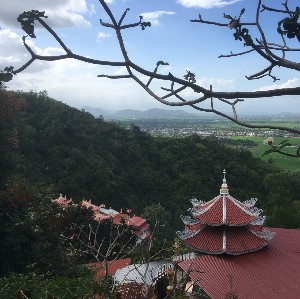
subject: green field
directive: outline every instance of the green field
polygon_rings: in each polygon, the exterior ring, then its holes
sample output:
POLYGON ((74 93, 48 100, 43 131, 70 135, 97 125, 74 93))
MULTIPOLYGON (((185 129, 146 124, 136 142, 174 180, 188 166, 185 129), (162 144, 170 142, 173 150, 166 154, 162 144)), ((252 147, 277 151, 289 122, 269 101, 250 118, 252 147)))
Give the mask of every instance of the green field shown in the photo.
MULTIPOLYGON (((273 161, 272 165, 276 166, 284 170, 293 172, 300 171, 300 157, 296 158, 290 157, 276 153, 273 153, 269 155, 262 157, 263 153, 267 150, 272 148, 263 144, 263 140, 267 139, 264 137, 230 137, 233 139, 237 139, 250 140, 258 143, 258 147, 248 148, 252 153, 254 157, 260 158, 266 162, 272 157, 273 161)), ((300 146, 300 138, 281 138, 279 137, 274 139, 274 144, 278 144, 282 141, 288 139, 291 144, 295 146, 300 146)), ((295 154, 297 147, 288 147, 283 150, 288 153, 295 154)))

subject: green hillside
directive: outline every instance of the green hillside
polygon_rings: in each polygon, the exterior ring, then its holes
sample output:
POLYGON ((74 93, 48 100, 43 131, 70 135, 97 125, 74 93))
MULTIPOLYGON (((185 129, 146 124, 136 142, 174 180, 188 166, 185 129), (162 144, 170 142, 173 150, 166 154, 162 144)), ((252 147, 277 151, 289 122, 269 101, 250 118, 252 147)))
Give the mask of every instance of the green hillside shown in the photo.
MULTIPOLYGON (((100 118, 96 119, 89 113, 72 108, 48 97, 46 93, 21 93, 27 104, 19 129, 20 147, 23 158, 23 176, 33 184, 43 186, 51 186, 53 197, 61 193, 77 202, 85 198, 98 205, 103 203, 116 209, 131 208, 135 214, 141 214, 144 208, 154 203, 161 203, 172 215, 172 227, 174 231, 182 229, 180 214, 187 214, 186 210, 191 207, 190 199, 195 197, 206 202, 218 195, 223 176, 222 172, 225 168, 231 195, 242 201, 255 197, 259 199, 258 206, 264 209, 264 215, 272 215, 275 206, 269 202, 279 195, 285 197, 285 202, 295 202, 300 200, 298 192, 300 185, 297 176, 283 173, 278 169, 255 158, 246 150, 237 150, 221 145, 215 138, 203 138, 196 135, 184 138, 155 138, 144 132, 141 132, 137 126, 132 125, 128 130, 113 122, 109 123, 100 118), (275 188, 268 188, 276 181, 275 188)), ((298 213, 294 220, 281 220, 283 226, 300 227, 298 213)), ((273 220, 269 217, 268 225, 277 225, 273 220)), ((278 200, 278 205, 286 204, 278 200)))
POLYGON ((101 294, 110 292, 109 285, 95 283, 93 272, 82 265, 95 262, 130 257, 136 262, 144 261, 145 253, 161 258, 171 253, 176 231, 184 229, 179 215, 188 215, 187 209, 191 207, 190 199, 195 197, 204 201, 209 201, 219 194, 225 168, 227 172, 226 176, 230 194, 241 201, 258 198, 257 207, 264 210, 263 215, 268 216, 264 226, 290 228, 300 228, 300 173, 285 172, 252 156, 251 152, 221 144, 217 138, 204 138, 194 135, 184 138, 154 137, 133 125, 127 129, 113 122, 109 123, 86 112, 77 110, 48 97, 46 93, 12 93, 0 89, 0 229, 0 298, 24 297, 22 292, 29 298, 84 298, 89 294, 101 294), (103 203, 117 210, 129 208, 137 215, 144 215, 145 219, 159 220, 164 223, 153 233, 152 247, 147 250, 147 240, 134 248, 136 236, 131 227, 124 224, 116 225, 110 220, 97 222, 92 219, 93 211, 76 204, 64 207, 51 203, 51 199, 59 197, 59 192, 78 203, 84 198, 97 205, 103 203))

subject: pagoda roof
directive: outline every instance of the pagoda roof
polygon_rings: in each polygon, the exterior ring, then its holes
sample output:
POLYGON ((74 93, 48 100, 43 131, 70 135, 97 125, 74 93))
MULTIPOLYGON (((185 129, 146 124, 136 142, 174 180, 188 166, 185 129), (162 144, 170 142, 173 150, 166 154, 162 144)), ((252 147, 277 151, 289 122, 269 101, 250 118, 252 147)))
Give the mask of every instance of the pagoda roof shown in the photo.
POLYGON ((183 242, 195 251, 213 254, 220 254, 224 253, 234 255, 238 255, 258 250, 267 245, 271 240, 275 234, 264 229, 260 231, 254 231, 251 226, 206 226, 197 231, 191 231, 187 230, 177 233, 183 242))
POLYGON ((219 226, 225 224, 231 226, 242 226, 247 224, 251 222, 257 218, 260 214, 262 210, 255 207, 253 207, 257 199, 252 199, 249 201, 241 202, 237 200, 231 196, 227 194, 228 195, 220 195, 208 202, 204 202, 193 199, 192 200, 193 207, 190 211, 194 217, 202 223, 214 226, 219 226))
POLYGON ((300 298, 300 277, 299 273, 300 265, 300 230, 292 229, 272 228, 271 230, 276 232, 276 236, 268 246, 261 250, 245 255, 236 256, 222 255, 203 255, 197 258, 183 261, 179 263, 179 267, 189 274, 190 278, 211 298, 218 299, 224 299, 225 295, 230 289, 229 279, 228 274, 232 275, 233 285, 233 290, 237 290, 238 299, 283 299, 300 298))

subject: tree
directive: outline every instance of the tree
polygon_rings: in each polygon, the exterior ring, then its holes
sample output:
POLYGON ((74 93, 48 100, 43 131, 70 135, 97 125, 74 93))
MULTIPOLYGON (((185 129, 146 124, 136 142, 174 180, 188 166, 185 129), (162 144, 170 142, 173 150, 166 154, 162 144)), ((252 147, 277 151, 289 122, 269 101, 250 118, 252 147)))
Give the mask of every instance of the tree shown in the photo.
POLYGON ((145 207, 144 211, 141 217, 146 219, 150 221, 153 227, 155 227, 155 233, 156 239, 160 240, 164 238, 168 238, 169 239, 170 228, 171 214, 162 206, 160 204, 153 204, 149 206, 145 207))
POLYGON ((72 227, 63 237, 70 242, 71 254, 75 256, 77 255, 81 256, 90 257, 90 261, 98 262, 105 271, 102 283, 105 289, 109 289, 110 285, 110 279, 108 269, 115 260, 122 258, 128 254, 128 250, 132 249, 136 240, 136 236, 132 227, 125 224, 125 220, 120 217, 120 223, 116 224, 113 217, 100 221, 93 220, 87 225, 77 225, 72 227))
MULTIPOLYGON (((197 110, 214 113, 227 118, 240 125, 253 128, 268 128, 285 130, 298 134, 300 133, 299 129, 276 126, 265 126, 248 124, 239 119, 236 110, 237 104, 245 99, 278 97, 288 95, 300 95, 300 87, 279 89, 263 91, 237 92, 224 92, 214 91, 211 85, 209 90, 197 84, 195 74, 189 71, 185 74, 183 79, 174 76, 170 73, 167 75, 162 75, 157 72, 160 65, 168 65, 163 61, 158 61, 153 71, 146 70, 135 64, 129 57, 126 50, 122 35, 122 30, 140 26, 142 30, 152 25, 148 22, 143 22, 143 17, 141 16, 139 22, 123 25, 124 21, 129 9, 124 12, 120 20, 117 20, 104 0, 98 0, 110 19, 111 23, 107 23, 100 20, 101 25, 112 29, 115 31, 124 60, 123 62, 97 60, 81 56, 73 53, 64 43, 60 38, 47 24, 42 18, 47 18, 44 12, 33 10, 20 14, 18 20, 21 24, 22 28, 28 35, 23 37, 23 44, 31 55, 31 59, 21 67, 15 71, 13 67, 7 67, 0 73, 0 81, 8 82, 14 75, 22 71, 36 60, 51 61, 71 58, 93 64, 115 66, 125 66, 129 74, 120 76, 100 75, 98 76, 113 79, 133 78, 144 90, 161 103, 172 106, 190 106, 197 110), (43 56, 35 54, 26 41, 27 36, 35 39, 34 26, 36 20, 52 35, 66 52, 64 55, 52 56, 43 56), (167 93, 163 96, 158 96, 150 86, 153 78, 171 83, 169 88, 161 87, 167 93), (214 100, 222 102, 232 107, 233 117, 214 108, 214 100), (193 100, 186 100, 179 93, 187 88, 192 88, 199 97, 193 100), (132 71, 136 71, 150 78, 145 85, 132 71), (211 107, 208 109, 201 107, 201 103, 207 99, 211 99, 211 107), (175 101, 168 99, 175 96, 175 101)), ((298 71, 300 70, 300 66, 298 62, 289 60, 285 56, 291 53, 300 51, 300 48, 290 48, 287 44, 286 38, 300 41, 299 8, 289 9, 287 0, 283 4, 284 10, 265 6, 261 0, 257 0, 257 7, 255 21, 248 23, 242 23, 241 18, 245 10, 243 8, 238 18, 223 14, 229 22, 221 23, 206 21, 199 14, 199 19, 190 20, 191 22, 209 24, 229 28, 234 31, 234 39, 244 42, 246 50, 239 53, 232 53, 228 55, 220 55, 220 57, 233 57, 248 54, 255 51, 260 57, 270 63, 268 67, 252 75, 245 77, 249 80, 259 79, 268 76, 275 81, 279 79, 272 75, 272 70, 277 66, 298 71), (268 42, 265 32, 260 23, 260 16, 263 11, 268 11, 279 15, 278 27, 277 30, 282 39, 281 45, 268 42), (259 39, 251 35, 249 29, 245 27, 256 27, 260 35, 259 39)))
POLYGON ((24 101, 18 97, 17 93, 12 93, 5 90, 4 86, 0 85, 0 170, 1 168, 0 177, 0 190, 2 190, 9 177, 15 170, 19 165, 19 159, 20 157, 18 152, 19 150, 18 129, 21 118, 24 105, 24 101))

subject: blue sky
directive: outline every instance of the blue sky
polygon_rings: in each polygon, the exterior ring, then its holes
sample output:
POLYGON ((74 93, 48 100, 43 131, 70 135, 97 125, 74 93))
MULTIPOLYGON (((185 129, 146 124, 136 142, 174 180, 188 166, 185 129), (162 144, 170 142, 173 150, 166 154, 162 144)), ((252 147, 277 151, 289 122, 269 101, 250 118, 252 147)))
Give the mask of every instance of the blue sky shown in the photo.
MULTIPOLYGON (((157 61, 162 60, 170 64, 160 67, 159 72, 163 74, 170 72, 174 75, 183 78, 187 70, 194 72, 198 83, 208 88, 211 83, 215 91, 251 91, 259 89, 300 86, 298 72, 290 70, 275 69, 274 74, 281 79, 275 83, 268 77, 260 80, 248 81, 244 76, 254 74, 269 65, 256 54, 252 53, 245 56, 226 58, 217 58, 221 54, 237 53, 245 50, 243 43, 234 40, 232 31, 228 28, 190 22, 191 19, 197 19, 200 12, 204 20, 226 23, 222 13, 238 16, 242 8, 246 9, 241 22, 254 22, 257 0, 153 0, 149 1, 139 0, 110 0, 106 2, 117 19, 121 17, 126 8, 130 8, 123 24, 138 22, 138 15, 144 15, 144 21, 150 21, 153 25, 142 32, 140 27, 123 30, 123 36, 128 54, 133 62, 150 71, 154 69, 157 61)), ((28 53, 22 44, 21 36, 25 35, 16 19, 21 12, 35 9, 45 12, 49 18, 45 20, 57 33, 64 42, 74 53, 100 60, 123 61, 114 30, 100 26, 99 18, 108 23, 109 19, 98 0, 2 0, 0 15, 0 69, 12 65, 17 68, 29 59, 28 53)), ((14 77, 13 81, 7 84, 11 90, 47 90, 50 96, 71 106, 78 108, 89 106, 113 110, 128 109, 146 110, 151 108, 172 109, 183 109, 169 107, 159 103, 148 95, 141 87, 131 79, 115 80, 104 78, 97 78, 97 74, 126 74, 124 68, 96 66, 69 59, 64 61, 50 62, 35 62, 23 72, 14 77)), ((241 113, 272 112, 300 112, 297 96, 262 100, 249 99, 239 104, 238 109, 241 113)), ((39 55, 55 55, 64 53, 57 42, 50 36, 48 32, 37 26, 35 39, 28 38, 28 43, 39 55)), ((261 15, 261 23, 269 41, 281 43, 280 35, 276 32, 277 22, 285 16, 263 11, 261 15)), ((168 88, 170 84, 154 80, 153 85, 154 91, 163 96, 160 86, 168 88)), ((262 0, 265 5, 282 9, 282 0, 262 0)), ((189 100, 199 96, 190 90, 184 92, 183 96, 189 100)), ((253 27, 249 27, 252 37, 259 37, 257 30, 253 27)), ((290 0, 289 5, 292 10, 299 3, 295 0, 290 0)), ((289 41, 291 47, 300 47, 293 41, 289 41)), ((299 54, 294 54, 290 59, 298 59, 299 54)), ((226 111, 227 107, 219 106, 226 111)))

